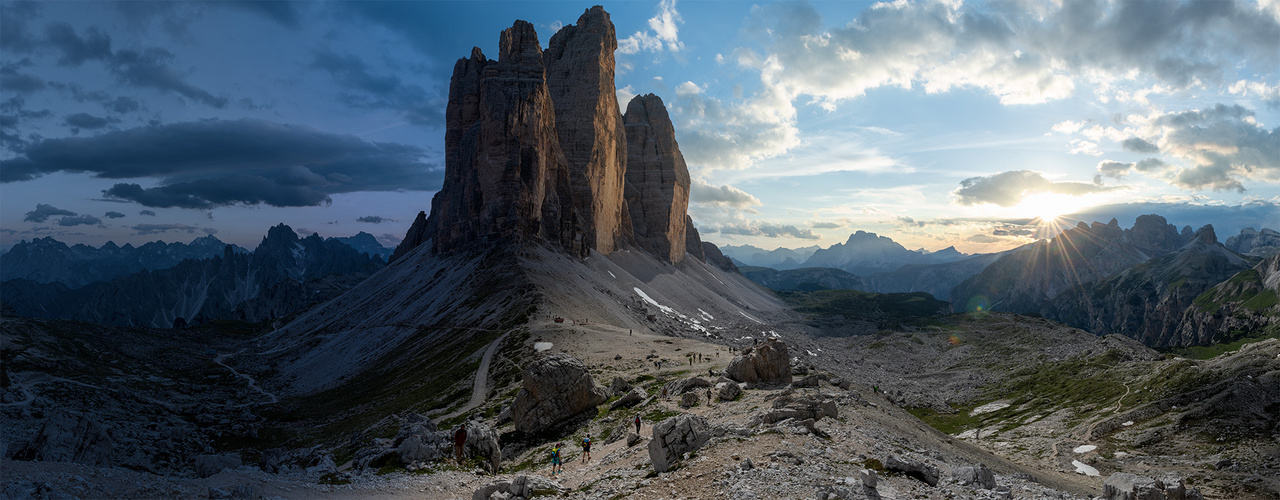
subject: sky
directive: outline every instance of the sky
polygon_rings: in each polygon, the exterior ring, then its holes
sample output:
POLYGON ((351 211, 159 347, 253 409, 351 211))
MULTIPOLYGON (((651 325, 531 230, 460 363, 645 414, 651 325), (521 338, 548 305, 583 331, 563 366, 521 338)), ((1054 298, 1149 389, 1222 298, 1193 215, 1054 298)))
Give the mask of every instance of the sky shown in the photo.
MULTIPOLYGON (((1280 0, 1100 1, 741 2, 660 0, 603 3, 618 31, 616 82, 622 107, 634 95, 654 93, 667 102, 692 179, 690 213, 705 241, 765 248, 833 245, 857 230, 879 233, 913 249, 991 252, 1026 244, 1064 224, 1116 218, 1127 228, 1140 213, 1161 213, 1177 226, 1213 223, 1221 240, 1244 227, 1280 227, 1280 0)), ((286 223, 305 235, 346 236, 365 231, 394 246, 442 183, 444 114, 452 65, 476 46, 492 57, 501 31, 519 18, 535 25, 542 45, 592 4, 568 2, 85 2, 0 2, 0 247, 47 235, 69 243, 187 241, 207 234, 253 249, 271 224, 286 223)))

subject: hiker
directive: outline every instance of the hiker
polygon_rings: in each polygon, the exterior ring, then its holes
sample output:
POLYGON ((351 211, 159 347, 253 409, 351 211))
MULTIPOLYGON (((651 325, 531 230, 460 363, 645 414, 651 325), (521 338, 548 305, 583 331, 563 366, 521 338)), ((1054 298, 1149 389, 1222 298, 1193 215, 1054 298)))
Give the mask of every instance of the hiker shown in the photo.
POLYGON ((708 401, 708 405, 710 405, 712 401, 712 392, 710 388, 708 388, 706 392, 706 396, 708 401))
POLYGON ((584 463, 590 460, 591 439, 589 433, 583 440, 582 444, 583 450, 583 457, 582 462, 584 463))
POLYGON ((641 422, 641 417, 637 414, 634 420, 634 423, 636 427, 636 433, 639 434, 641 429, 642 421, 641 422))
POLYGON ((708 368, 709 377, 715 377, 713 368, 708 368))
POLYGON ((461 465, 464 461, 464 450, 467 439, 467 432, 465 424, 459 424, 454 434, 456 460, 461 465))
POLYGON ((552 458, 552 475, 553 477, 560 472, 562 472, 561 457, 561 443, 557 442, 553 447, 551 452, 552 458))
POLYGON ((664 400, 667 399, 667 388, 665 387, 663 387, 662 392, 662 397, 664 400))

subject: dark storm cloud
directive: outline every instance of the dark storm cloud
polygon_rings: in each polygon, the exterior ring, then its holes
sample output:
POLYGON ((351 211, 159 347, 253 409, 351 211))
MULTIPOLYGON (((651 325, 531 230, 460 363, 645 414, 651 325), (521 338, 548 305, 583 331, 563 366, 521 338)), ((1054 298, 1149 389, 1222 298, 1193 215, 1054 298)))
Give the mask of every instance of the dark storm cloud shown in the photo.
POLYGON ((106 60, 112 56, 111 43, 110 37, 102 33, 95 27, 87 28, 85 37, 81 37, 68 23, 51 23, 45 27, 48 43, 63 53, 57 63, 63 66, 78 66, 89 60, 106 60))
POLYGON ((139 235, 163 234, 171 231, 178 232, 194 233, 199 228, 184 224, 139 224, 131 227, 139 235))
POLYGON ((80 225, 97 225, 101 224, 101 219, 87 214, 63 217, 58 222, 60 226, 69 227, 80 225))
POLYGON ((27 147, 25 156, 0 161, 0 182, 29 180, 51 172, 82 172, 109 179, 160 178, 159 186, 145 188, 135 183, 119 183, 104 192, 105 197, 131 200, 150 207, 210 208, 230 204, 265 204, 275 206, 314 206, 329 203, 331 194, 365 191, 438 190, 443 173, 420 159, 425 152, 419 148, 400 144, 367 142, 354 136, 331 134, 307 127, 245 119, 233 121, 211 120, 137 128, 90 137, 41 140, 27 147))
POLYGON ((227 97, 216 96, 205 90, 187 83, 180 74, 167 64, 175 57, 169 51, 158 48, 150 48, 139 51, 135 50, 121 50, 114 54, 109 63, 112 74, 122 83, 138 87, 174 92, 178 94, 216 108, 224 108, 228 102, 227 97))
POLYGON ((1141 153, 1155 153, 1159 152, 1159 148, 1153 144, 1137 137, 1134 137, 1123 140, 1122 147, 1126 150, 1141 153))
POLYGON ((292 2, 273 0, 263 0, 259 1, 238 1, 214 2, 214 5, 222 5, 237 8, 264 16, 284 26, 291 28, 298 28, 300 15, 296 4, 292 2))
POLYGON ((1116 188, 1102 186, 1095 183, 1067 182, 1057 182, 1051 181, 1038 172, 1026 170, 1004 172, 986 177, 973 177, 961 181, 961 187, 954 191, 961 205, 975 205, 983 203, 990 203, 1005 207, 1017 205, 1027 196, 1039 193, 1057 193, 1077 196, 1090 193, 1108 191, 1116 188))
POLYGON ((21 72, 22 68, 30 66, 33 64, 29 58, 24 58, 16 62, 0 65, 0 89, 9 92, 20 94, 28 94, 45 88, 45 84, 44 80, 34 75, 21 72))
POLYGON ((366 223, 379 224, 383 222, 394 222, 393 219, 384 218, 380 216, 364 216, 358 218, 357 221, 366 223))
POLYGON ((90 129, 90 130, 103 128, 119 121, 115 119, 107 117, 99 117, 85 113, 77 113, 68 115, 64 119, 64 123, 68 126, 74 129, 90 129))
POLYGON ((126 217, 125 216, 125 214, 118 212, 113 211, 109 211, 104 214, 105 217, 113 219, 126 217))
POLYGON ((141 210, 140 212, 139 210, 139 215, 148 216, 155 216, 156 214, 154 211, 150 210, 141 210))
POLYGON ((408 121, 416 125, 437 125, 443 122, 445 101, 438 96, 417 85, 405 83, 397 75, 376 73, 360 58, 351 54, 343 55, 327 50, 318 50, 314 55, 312 67, 328 72, 346 91, 339 97, 343 102, 354 107, 368 109, 392 109, 403 113, 408 121))
POLYGON ((0 5, 0 48, 10 53, 29 53, 39 44, 38 40, 28 29, 28 22, 36 17, 39 13, 40 5, 35 2, 14 2, 8 4, 0 5))
POLYGON ((48 218, 55 216, 74 216, 78 214, 68 210, 59 209, 47 204, 37 204, 36 209, 26 213, 23 220, 29 222, 42 223, 46 222, 48 218))

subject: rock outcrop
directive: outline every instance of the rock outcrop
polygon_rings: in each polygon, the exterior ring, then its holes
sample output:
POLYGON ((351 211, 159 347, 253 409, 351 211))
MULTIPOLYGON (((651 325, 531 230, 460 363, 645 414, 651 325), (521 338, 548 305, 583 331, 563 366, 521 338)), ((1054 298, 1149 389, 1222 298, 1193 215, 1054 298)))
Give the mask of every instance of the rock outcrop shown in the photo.
POLYGON ((113 440, 110 430, 88 416, 75 414, 64 410, 55 410, 45 421, 35 437, 12 457, 18 460, 28 460, 52 462, 72 462, 90 466, 109 465, 113 451, 113 440))
POLYGON ((936 486, 939 479, 939 472, 934 466, 912 459, 891 455, 882 461, 884 466, 889 471, 897 472, 924 482, 930 486, 936 486))
POLYGON ((790 361, 790 357, 786 344, 774 338, 769 338, 762 343, 753 347, 744 349, 742 354, 735 357, 725 369, 726 376, 735 381, 753 385, 787 384, 792 380, 790 361))
POLYGON ((608 390, 595 384, 586 367, 581 361, 564 354, 557 354, 536 360, 522 371, 522 387, 512 405, 512 419, 517 430, 529 433, 536 433, 546 430, 556 424, 587 411, 594 411, 597 406, 608 399, 608 390))
POLYGON ((567 492, 569 489, 554 481, 535 475, 520 475, 507 480, 495 481, 482 486, 473 493, 473 500, 524 500, 544 496, 555 495, 567 492))
POLYGON ((653 436, 648 448, 650 459, 656 472, 668 472, 681 459, 684 454, 700 449, 711 437, 710 427, 702 417, 687 414, 683 414, 664 420, 653 427, 653 436))
POLYGON ((957 467, 954 471, 954 477, 956 482, 963 485, 973 485, 985 489, 992 489, 996 487, 995 477, 992 471, 983 464, 979 464, 975 466, 963 466, 957 467))
MULTIPOLYGON (((628 105, 625 117, 627 142, 626 196, 637 245, 667 261, 677 263, 683 259, 686 252, 686 233, 688 198, 690 179, 686 163, 675 140, 674 128, 661 98, 653 94, 634 97, 628 105)), ((703 253, 699 245, 696 254, 703 253)))
POLYGON ((625 393, 617 400, 610 405, 610 410, 615 410, 621 408, 626 408, 634 406, 644 400, 647 395, 641 388, 633 388, 633 389, 625 393))
POLYGON ((494 429, 478 420, 470 420, 466 422, 467 438, 464 450, 466 455, 484 458, 485 463, 491 473, 497 473, 500 468, 502 457, 502 452, 497 433, 494 429))
POLYGON ((551 39, 548 48, 543 54, 547 84, 554 107, 555 125, 560 147, 567 162, 574 218, 571 222, 574 235, 572 251, 585 255, 586 250, 593 249, 603 254, 613 252, 622 237, 632 229, 624 223, 624 174, 627 170, 628 148, 614 85, 614 51, 617 47, 615 29, 608 13, 598 5, 581 14, 576 25, 563 26, 551 39))
POLYGON ((1229 237, 1224 244, 1229 249, 1241 254, 1262 258, 1267 258, 1280 252, 1280 233, 1270 228, 1264 228, 1259 231, 1250 227, 1242 229, 1239 235, 1229 237))
POLYGON ((1103 498, 1107 500, 1202 500, 1204 496, 1197 490, 1187 488, 1181 479, 1174 477, 1167 477, 1162 480, 1137 475, 1130 473, 1119 472, 1111 475, 1105 481, 1103 487, 1103 498))

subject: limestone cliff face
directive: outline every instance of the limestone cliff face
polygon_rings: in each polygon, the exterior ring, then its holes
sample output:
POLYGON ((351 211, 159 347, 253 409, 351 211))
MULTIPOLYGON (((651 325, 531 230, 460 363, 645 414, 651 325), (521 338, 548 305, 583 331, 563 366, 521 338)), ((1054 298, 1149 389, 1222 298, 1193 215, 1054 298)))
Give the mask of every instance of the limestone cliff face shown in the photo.
POLYGON ((501 34, 498 61, 487 60, 478 48, 455 65, 446 113, 446 172, 443 187, 434 197, 423 240, 430 239, 435 253, 447 253, 468 244, 496 239, 542 239, 563 242, 565 208, 559 195, 568 189, 568 169, 555 129, 555 115, 545 77, 541 51, 533 25, 519 20, 501 34))
POLYGON ((434 196, 429 216, 420 215, 391 259, 396 259, 428 241, 435 255, 500 243, 550 244, 582 258, 594 251, 607 255, 623 245, 633 245, 671 263, 680 263, 688 253, 705 260, 704 248, 686 214, 690 185, 689 171, 675 141, 674 129, 662 100, 654 95, 639 96, 628 104, 626 116, 620 113, 614 86, 616 32, 608 14, 598 6, 584 12, 576 25, 566 26, 553 36, 546 52, 541 50, 533 26, 520 20, 501 34, 498 60, 487 59, 478 48, 454 66, 446 112, 445 177, 441 190, 434 196))
POLYGON ((697 255, 702 255, 700 241, 696 248, 686 246, 687 211, 690 182, 687 166, 676 142, 673 126, 661 98, 652 94, 634 97, 628 105, 625 118, 628 151, 626 176, 627 184, 626 197, 637 245, 664 259, 674 263, 680 262, 688 250, 697 255))
POLYGON ((615 29, 608 14, 598 5, 587 10, 578 20, 578 24, 565 26, 552 37, 547 51, 543 55, 547 84, 554 106, 559 143, 567 161, 575 216, 571 229, 574 234, 573 250, 582 253, 589 248, 605 254, 612 252, 629 228, 622 225, 624 176, 627 158, 627 147, 614 84, 614 52, 617 46, 615 29))

